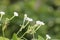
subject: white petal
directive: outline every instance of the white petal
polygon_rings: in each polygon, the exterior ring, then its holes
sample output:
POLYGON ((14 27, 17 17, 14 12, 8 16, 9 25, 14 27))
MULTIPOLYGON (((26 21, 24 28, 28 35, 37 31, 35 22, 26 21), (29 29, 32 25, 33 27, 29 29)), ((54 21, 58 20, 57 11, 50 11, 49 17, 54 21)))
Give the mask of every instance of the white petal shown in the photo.
POLYGON ((46 25, 41 21, 36 21, 36 24, 41 25, 46 25))
POLYGON ((27 14, 24 14, 24 17, 27 17, 27 14))
POLYGON ((16 12, 14 12, 14 16, 18 16, 18 13, 16 12))
POLYGON ((28 17, 27 16, 26 20, 31 21, 33 21, 33 19, 28 17))
POLYGON ((24 14, 24 22, 25 20, 29 21, 33 21, 33 19, 28 17, 27 18, 27 14, 24 14))
POLYGON ((51 38, 47 33, 46 36, 48 39, 52 39, 51 38))
POLYGON ((0 12, 1 15, 4 15, 6 13, 4 12, 0 12))

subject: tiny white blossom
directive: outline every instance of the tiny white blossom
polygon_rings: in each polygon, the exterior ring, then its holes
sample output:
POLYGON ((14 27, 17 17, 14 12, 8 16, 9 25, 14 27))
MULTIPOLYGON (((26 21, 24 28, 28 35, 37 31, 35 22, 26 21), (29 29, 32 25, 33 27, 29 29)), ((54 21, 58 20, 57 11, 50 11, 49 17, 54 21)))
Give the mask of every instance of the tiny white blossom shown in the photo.
POLYGON ((40 25, 44 25, 46 24, 41 21, 36 21, 36 24, 40 25))
POLYGON ((33 19, 26 16, 28 15, 26 13, 24 16, 24 22, 25 20, 29 21, 33 21, 33 19))
POLYGON ((14 12, 14 16, 18 16, 18 13, 16 12, 14 12))
POLYGON ((27 18, 27 14, 24 14, 24 23, 26 19, 27 18))
POLYGON ((27 14, 24 14, 24 17, 27 17, 27 14))
POLYGON ((5 12, 0 12, 1 15, 5 15, 5 12))
POLYGON ((33 21, 33 19, 28 17, 27 16, 26 20, 31 21, 33 21))
POLYGON ((51 39, 51 38, 47 33, 46 35, 47 39, 51 39))
POLYGON ((24 22, 27 18, 27 14, 24 14, 24 22))

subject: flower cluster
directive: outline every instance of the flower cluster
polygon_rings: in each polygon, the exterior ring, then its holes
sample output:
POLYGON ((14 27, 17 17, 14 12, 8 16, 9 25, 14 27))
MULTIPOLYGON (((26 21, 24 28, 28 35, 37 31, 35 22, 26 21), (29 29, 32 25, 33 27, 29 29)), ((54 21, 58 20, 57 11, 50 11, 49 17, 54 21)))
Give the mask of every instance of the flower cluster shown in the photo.
MULTIPOLYGON (((5 15, 5 12, 1 11, 0 13, 1 15, 5 15)), ((16 12, 14 12, 14 16, 18 16, 18 13, 16 12)))
MULTIPOLYGON (((27 17, 27 14, 24 15, 24 20, 30 21, 34 21, 32 20, 34 19, 27 17)), ((41 21, 36 21, 36 24, 39 25, 45 25, 45 23, 41 21)))
MULTIPOLYGON (((39 26, 45 25, 45 23, 41 21, 36 21, 34 25, 30 26, 32 25, 29 25, 28 24, 34 20, 26 15, 28 14, 24 14, 24 18, 23 23, 21 26, 21 27, 17 33, 17 35, 28 25, 28 27, 27 31, 23 34, 21 38, 27 33, 33 34, 37 32, 36 31, 41 27, 39 26), (25 22, 25 21, 27 21, 26 25, 25 22)), ((14 12, 14 14, 11 18, 7 18, 5 24, 2 29, 3 31, 3 36, 4 34, 4 30, 6 29, 7 25, 5 25, 9 23, 7 22, 9 22, 15 17, 19 16, 17 12, 14 12)), ((0 12, 1 17, 0 18, 0 22, 1 20, 3 15, 5 15, 5 12, 0 12)), ((48 39, 52 39, 47 35, 46 36, 48 39)))

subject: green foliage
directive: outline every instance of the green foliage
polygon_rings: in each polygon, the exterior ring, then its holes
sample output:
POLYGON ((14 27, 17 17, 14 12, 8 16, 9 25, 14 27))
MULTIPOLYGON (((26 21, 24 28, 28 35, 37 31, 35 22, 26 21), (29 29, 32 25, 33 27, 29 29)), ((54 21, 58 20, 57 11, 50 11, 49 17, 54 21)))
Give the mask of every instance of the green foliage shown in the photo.
POLYGON ((13 40, 19 40, 16 38, 18 38, 16 34, 13 34, 13 40))
POLYGON ((0 40, 9 40, 9 39, 4 37, 0 37, 0 40))
POLYGON ((16 34, 13 34, 12 40, 23 40, 19 38, 18 38, 16 34))
MULTIPOLYGON (((46 34, 50 34, 53 39, 60 39, 60 0, 0 0, 0 11, 4 11, 6 14, 2 17, 2 21, 0 21, 0 36, 3 36, 3 34, 2 34, 3 32, 2 32, 2 26, 4 26, 5 23, 4 22, 7 21, 7 27, 6 27, 6 24, 5 27, 3 27, 4 33, 5 35, 4 36, 7 37, 7 38, 16 40, 17 38, 20 39, 19 37, 21 37, 22 34, 24 34, 26 31, 28 27, 28 25, 34 25, 36 20, 40 20, 43 21, 46 24, 40 28, 39 28, 39 30, 37 31, 37 33, 34 34, 36 35, 36 39, 38 35, 41 35, 41 37, 39 37, 43 39, 43 38, 47 38, 45 37, 46 34), (34 19, 34 22, 31 22, 28 24, 27 27, 22 30, 21 32, 20 31, 18 35, 15 34, 14 33, 17 33, 19 29, 20 29, 23 22, 23 16, 25 13, 28 14, 28 16, 34 19), (10 19, 13 16, 13 13, 15 11, 19 13, 19 16, 12 19, 11 21, 8 22, 8 20, 6 20, 6 18, 10 19), (14 34, 15 36, 12 35, 14 34), (12 38, 12 36, 14 37, 12 38), (1 26, 2 23, 2 26, 1 26), (42 38, 42 37, 44 37, 42 38), (18 37, 17 37, 18 36, 18 37)), ((30 38, 31 36, 28 36, 28 35, 23 36, 27 39, 28 39, 28 37, 30 38)), ((3 37, 0 37, 3 38, 3 37)), ((1 15, 0 15, 1 16, 1 15)))
POLYGON ((44 38, 40 36, 38 36, 38 40, 44 40, 44 38))

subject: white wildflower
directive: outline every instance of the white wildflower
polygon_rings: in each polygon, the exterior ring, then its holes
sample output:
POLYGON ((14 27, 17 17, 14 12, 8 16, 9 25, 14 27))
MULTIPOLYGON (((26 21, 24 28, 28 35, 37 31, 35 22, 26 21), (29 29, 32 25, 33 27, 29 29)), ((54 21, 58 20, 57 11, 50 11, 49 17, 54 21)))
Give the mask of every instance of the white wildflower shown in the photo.
POLYGON ((33 21, 33 19, 26 16, 28 15, 26 13, 24 16, 24 22, 25 20, 29 21, 33 21))
POLYGON ((24 14, 24 23, 26 19, 27 18, 27 14, 24 14))
POLYGON ((28 17, 27 16, 27 14, 24 14, 24 18, 28 17))
POLYGON ((24 14, 24 22, 27 18, 27 14, 24 14))
POLYGON ((46 38, 49 39, 51 39, 51 37, 47 34, 46 33, 46 38))
POLYGON ((41 21, 36 21, 36 24, 40 25, 44 25, 46 24, 41 21))
POLYGON ((14 16, 18 16, 18 13, 16 12, 14 12, 14 16))
POLYGON ((0 12, 1 15, 4 15, 6 13, 4 12, 0 12))
POLYGON ((33 21, 33 19, 28 17, 27 16, 26 20, 31 21, 33 21))

